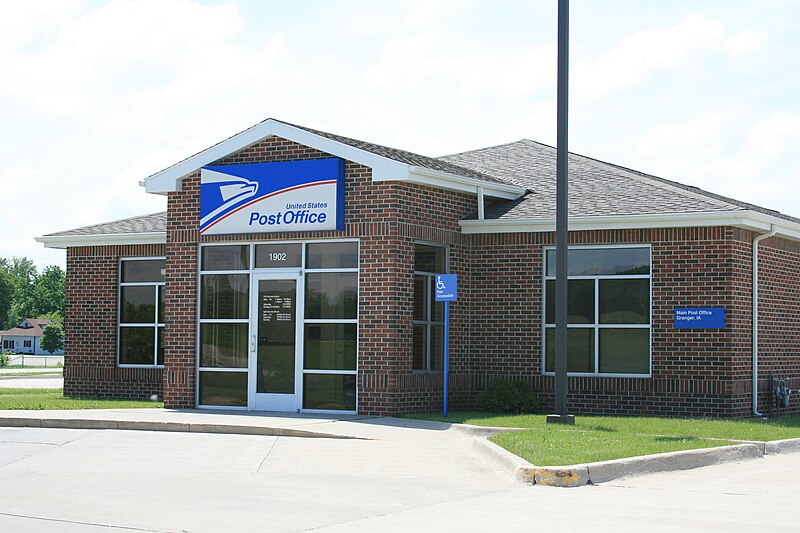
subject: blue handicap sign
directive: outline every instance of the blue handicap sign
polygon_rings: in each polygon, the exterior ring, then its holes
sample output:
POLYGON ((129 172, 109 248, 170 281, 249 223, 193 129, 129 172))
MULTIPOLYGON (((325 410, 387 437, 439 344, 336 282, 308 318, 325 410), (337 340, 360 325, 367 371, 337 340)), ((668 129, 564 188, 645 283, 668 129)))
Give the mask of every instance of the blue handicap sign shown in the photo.
POLYGON ((435 278, 435 301, 446 302, 453 301, 457 301, 458 297, 457 284, 457 274, 437 274, 435 278))

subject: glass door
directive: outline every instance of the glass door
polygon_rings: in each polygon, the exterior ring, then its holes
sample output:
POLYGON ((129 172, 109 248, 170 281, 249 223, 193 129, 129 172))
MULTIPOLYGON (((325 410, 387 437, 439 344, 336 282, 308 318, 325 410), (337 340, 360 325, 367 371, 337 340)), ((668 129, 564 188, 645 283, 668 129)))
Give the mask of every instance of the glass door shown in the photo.
POLYGON ((302 346, 302 329, 303 303, 298 297, 302 277, 293 277, 288 273, 254 274, 253 281, 251 310, 249 375, 249 409, 272 411, 298 411, 301 407, 301 385, 302 367, 298 355, 302 346))

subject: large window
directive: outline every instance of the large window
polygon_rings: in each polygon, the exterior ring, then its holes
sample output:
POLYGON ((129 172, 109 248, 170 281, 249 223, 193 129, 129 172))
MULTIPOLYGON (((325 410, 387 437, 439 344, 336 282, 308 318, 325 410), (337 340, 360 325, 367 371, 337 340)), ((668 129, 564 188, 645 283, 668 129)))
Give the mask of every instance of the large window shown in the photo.
MULTIPOLYGON (((650 375, 651 279, 650 247, 641 246, 631 247, 571 248, 568 252, 567 338, 568 372, 577 374, 650 375)), ((555 249, 545 250, 544 303, 544 370, 549 373, 554 371, 555 337, 555 282, 556 266, 555 249)))
POLYGON ((358 242, 322 242, 306 244, 306 259, 303 376, 303 409, 356 411, 356 403, 358 300, 358 242))
POLYGON ((413 346, 413 369, 423 371, 441 371, 443 367, 444 335, 444 302, 436 302, 434 286, 436 274, 446 273, 446 247, 425 244, 415 244, 413 346))
POLYGON ((224 245, 220 246, 205 246, 201 248, 201 274, 199 342, 199 404, 206 405, 246 407, 248 399, 247 391, 249 340, 250 247, 245 245, 224 245))
POLYGON ((118 348, 118 361, 120 366, 160 366, 164 364, 163 353, 165 262, 165 258, 132 258, 121 260, 120 273, 118 348))

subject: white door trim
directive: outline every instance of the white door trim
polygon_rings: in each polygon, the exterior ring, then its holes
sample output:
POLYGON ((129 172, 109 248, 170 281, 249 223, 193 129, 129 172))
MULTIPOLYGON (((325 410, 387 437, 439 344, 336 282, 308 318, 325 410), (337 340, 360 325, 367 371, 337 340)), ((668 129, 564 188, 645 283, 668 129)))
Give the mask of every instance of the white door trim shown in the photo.
POLYGON ((300 412, 302 408, 303 345, 304 341, 303 323, 304 311, 304 277, 302 272, 284 272, 253 272, 251 278, 251 290, 249 336, 248 375, 248 410, 286 412, 300 412), (257 393, 257 352, 259 309, 258 302, 258 292, 259 282, 266 280, 287 280, 296 281, 295 308, 295 385, 294 394, 279 394, 257 393))

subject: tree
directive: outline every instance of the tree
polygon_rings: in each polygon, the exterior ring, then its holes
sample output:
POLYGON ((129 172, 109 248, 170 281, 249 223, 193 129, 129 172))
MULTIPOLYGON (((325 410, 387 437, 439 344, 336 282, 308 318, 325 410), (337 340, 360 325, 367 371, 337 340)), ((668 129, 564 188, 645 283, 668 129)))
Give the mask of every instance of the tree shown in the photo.
POLYGON ((10 308, 6 315, 4 327, 7 329, 15 326, 22 318, 36 316, 32 296, 32 287, 37 275, 36 268, 32 260, 25 257, 14 257, 10 261, 5 259, 0 264, 0 270, 4 271, 7 280, 11 287, 10 308))
POLYGON ((51 354, 64 348, 63 336, 64 338, 62 327, 55 321, 53 321, 44 328, 40 347, 51 354))
POLYGON ((10 329, 19 323, 21 319, 55 313, 63 318, 64 312, 66 275, 64 271, 58 266, 53 265, 45 267, 41 274, 37 274, 37 270, 32 260, 25 257, 15 257, 11 259, 0 258, 0 329, 10 329))
POLYGON ((11 309, 12 299, 12 287, 7 274, 4 270, 0 269, 0 328, 3 328, 9 319, 9 313, 11 309))
POLYGON ((65 287, 66 277, 64 271, 58 266, 52 265, 46 267, 40 275, 36 276, 32 284, 31 291, 31 311, 29 316, 38 316, 53 313, 58 313, 62 318, 64 314, 65 292, 65 287))

